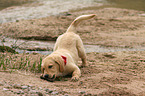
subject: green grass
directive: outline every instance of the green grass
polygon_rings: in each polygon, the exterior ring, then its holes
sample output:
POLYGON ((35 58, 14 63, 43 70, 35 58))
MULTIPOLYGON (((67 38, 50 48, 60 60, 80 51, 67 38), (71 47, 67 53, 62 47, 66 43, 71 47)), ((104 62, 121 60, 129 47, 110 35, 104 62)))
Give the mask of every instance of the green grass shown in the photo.
POLYGON ((15 51, 16 50, 7 46, 0 46, 0 52, 5 52, 5 51, 13 53, 19 53, 15 51))
POLYGON ((6 71, 19 70, 23 70, 37 73, 41 72, 42 57, 38 58, 40 60, 34 61, 36 62, 31 62, 31 59, 29 57, 31 56, 25 56, 25 58, 23 57, 21 57, 19 61, 16 55, 15 58, 11 58, 11 55, 7 54, 0 54, 0 69, 1 71, 5 71, 8 70, 6 71))

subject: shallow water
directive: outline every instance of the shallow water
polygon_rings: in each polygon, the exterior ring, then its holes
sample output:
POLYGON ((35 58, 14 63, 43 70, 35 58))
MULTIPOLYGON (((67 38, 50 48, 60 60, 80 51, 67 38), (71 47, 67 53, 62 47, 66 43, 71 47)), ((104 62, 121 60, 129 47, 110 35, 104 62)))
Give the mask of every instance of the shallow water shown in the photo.
MULTIPOLYGON (((14 46, 19 47, 15 50, 20 53, 26 52, 24 53, 39 53, 44 55, 48 55, 48 54, 52 53, 52 50, 54 46, 55 42, 53 41, 37 41, 33 40, 31 41, 27 40, 23 40, 17 39, 19 40, 9 38, 5 38, 2 40, 6 42, 3 42, 5 46, 9 46, 10 47, 14 46), (30 49, 28 48, 33 49, 34 49, 34 50, 38 48, 43 49, 47 49, 45 50, 50 49, 47 51, 29 51, 26 49, 30 49)), ((117 48, 113 47, 115 48, 109 47, 103 47, 96 45, 84 45, 86 52, 86 53, 93 52, 100 52, 98 53, 102 52, 100 53, 105 52, 110 52, 125 51, 144 51, 145 49, 145 47, 135 48, 119 48, 115 47, 117 48)), ((1 44, 0 42, 0 45, 3 45, 0 39, 1 44)))

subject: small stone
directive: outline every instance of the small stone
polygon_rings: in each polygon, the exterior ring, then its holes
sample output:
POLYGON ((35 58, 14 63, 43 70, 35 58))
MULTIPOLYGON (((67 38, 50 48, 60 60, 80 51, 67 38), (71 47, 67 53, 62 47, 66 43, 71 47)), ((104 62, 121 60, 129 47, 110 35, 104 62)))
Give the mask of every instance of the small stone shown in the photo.
POLYGON ((79 84, 82 85, 83 83, 84 82, 80 81, 79 84))
POLYGON ((29 85, 29 87, 35 87, 33 85, 29 85))
POLYGON ((18 92, 18 89, 11 89, 11 92, 16 93, 18 92))
POLYGON ((17 89, 21 89, 21 85, 19 84, 14 84, 13 87, 17 89))
POLYGON ((31 89, 31 87, 26 88, 28 89, 29 92, 31 89))
POLYGON ((88 88, 85 86, 83 86, 83 88, 88 88))
POLYGON ((139 14, 144 17, 145 17, 145 14, 139 14))
POLYGON ((52 90, 46 89, 45 90, 46 92, 50 93, 54 92, 52 90))
POLYGON ((32 94, 30 95, 30 94, 26 96, 38 96, 38 94, 32 94))
POLYGON ((87 92, 84 91, 80 91, 79 93, 83 94, 87 92))
POLYGON ((29 87, 27 86, 21 86, 22 89, 27 89, 29 87))
POLYGON ((24 94, 24 91, 20 90, 16 93, 19 94, 24 94))
POLYGON ((20 90, 21 94, 24 94, 24 91, 20 90))
POLYGON ((18 91, 17 94, 21 94, 22 93, 18 91))
POLYGON ((42 96, 44 95, 40 92, 36 93, 39 95, 37 96, 42 96))
POLYGON ((24 93, 29 93, 30 90, 26 89, 23 89, 24 93))
POLYGON ((63 95, 66 96, 70 96, 67 94, 63 95))
POLYGON ((5 88, 2 89, 5 91, 9 91, 9 89, 5 88))
POLYGON ((26 93, 22 90, 18 89, 11 89, 11 93, 12 92, 15 94, 23 94, 26 93))
POLYGON ((30 90, 30 94, 35 94, 39 92, 35 90, 30 90))
POLYGON ((92 94, 90 93, 85 93, 84 96, 92 96, 92 94))
POLYGON ((40 90, 42 90, 42 87, 39 87, 40 90))
POLYGON ((58 95, 60 93, 56 92, 53 92, 50 94, 54 95, 58 95))
POLYGON ((0 84, 0 86, 3 86, 4 85, 1 81, 0 84))
POLYGON ((5 86, 6 88, 10 88, 13 87, 7 84, 5 86))
POLYGON ((49 93, 52 93, 54 91, 50 90, 49 93))
POLYGON ((46 92, 50 91, 48 90, 50 89, 45 89, 46 92))

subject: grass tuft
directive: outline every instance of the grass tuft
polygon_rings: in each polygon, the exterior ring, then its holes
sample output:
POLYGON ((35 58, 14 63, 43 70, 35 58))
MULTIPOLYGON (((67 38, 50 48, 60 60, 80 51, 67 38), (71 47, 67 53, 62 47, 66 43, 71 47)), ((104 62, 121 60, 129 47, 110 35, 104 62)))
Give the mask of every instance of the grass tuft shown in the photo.
POLYGON ((42 58, 43 57, 39 56, 39 59, 35 60, 33 57, 33 54, 32 57, 30 53, 29 56, 25 55, 15 56, 14 54, 14 58, 12 53, 10 53, 6 54, 8 53, 3 53, 1 54, 0 55, 0 70, 6 71, 7 70, 11 70, 9 71, 16 70, 22 70, 38 73, 42 72, 41 71, 42 58))

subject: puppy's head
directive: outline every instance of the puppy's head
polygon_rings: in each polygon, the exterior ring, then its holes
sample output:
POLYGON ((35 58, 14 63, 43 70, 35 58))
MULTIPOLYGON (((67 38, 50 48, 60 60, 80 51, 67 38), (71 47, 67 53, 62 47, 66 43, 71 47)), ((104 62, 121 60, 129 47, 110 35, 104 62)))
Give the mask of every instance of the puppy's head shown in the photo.
POLYGON ((41 78, 49 81, 54 81, 55 79, 58 75, 58 74, 63 72, 64 70, 64 62, 61 56, 59 55, 51 55, 47 57, 42 61, 41 70, 43 74, 42 74, 41 78))

